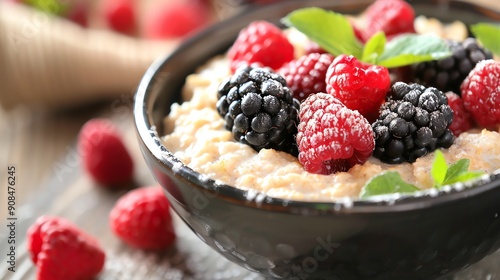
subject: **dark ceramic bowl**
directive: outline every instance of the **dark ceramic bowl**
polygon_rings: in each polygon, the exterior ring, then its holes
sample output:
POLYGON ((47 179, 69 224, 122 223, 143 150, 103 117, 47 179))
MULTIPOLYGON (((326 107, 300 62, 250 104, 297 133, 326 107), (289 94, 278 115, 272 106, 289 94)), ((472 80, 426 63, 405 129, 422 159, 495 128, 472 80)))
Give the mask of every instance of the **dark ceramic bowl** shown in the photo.
MULTIPOLYGON (((134 112, 139 141, 146 161, 153 175, 164 188, 173 208, 193 231, 206 243, 228 259, 248 269, 273 278, 298 279, 388 279, 435 279, 464 268, 500 248, 500 175, 492 175, 461 190, 450 188, 445 192, 380 202, 358 201, 350 205, 339 203, 319 203, 283 200, 261 195, 251 195, 244 191, 209 180, 178 161, 160 142, 159 136, 163 135, 162 120, 168 113, 172 102, 180 102, 180 93, 186 76, 210 58, 227 50, 241 29, 253 20, 263 19, 275 22, 292 10, 304 6, 320 6, 344 13, 358 13, 372 1, 316 1, 296 0, 257 9, 250 9, 236 17, 218 24, 186 42, 170 56, 153 64, 144 76, 136 96, 134 112)), ((483 21, 500 21, 500 12, 457 1, 413 1, 417 13, 450 21, 458 18, 467 23, 483 21)))

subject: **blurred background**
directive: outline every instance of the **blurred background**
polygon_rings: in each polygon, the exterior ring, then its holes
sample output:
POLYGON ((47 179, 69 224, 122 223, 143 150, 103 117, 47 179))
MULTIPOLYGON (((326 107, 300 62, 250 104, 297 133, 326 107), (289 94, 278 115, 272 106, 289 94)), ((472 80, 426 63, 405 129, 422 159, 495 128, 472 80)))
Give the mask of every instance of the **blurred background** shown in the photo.
MULTIPOLYGON (((248 0, 38 0, 0 0, 0 149, 2 168, 12 164, 18 166, 19 185, 18 204, 22 204, 30 194, 36 191, 51 178, 69 174, 79 168, 76 157, 74 166, 64 164, 65 156, 71 154, 79 130, 85 121, 93 117, 106 117, 112 119, 126 134, 131 146, 135 145, 135 136, 132 127, 130 110, 137 85, 149 65, 156 59, 165 57, 181 42, 203 29, 240 11, 251 4, 261 5, 271 0, 256 0, 254 4, 248 0)), ((4 217, 6 210, 2 206, 0 217, 4 217)), ((5 186, 4 171, 0 185, 5 186)), ((5 194, 1 192, 2 203, 5 194)))
POLYGON ((109 190, 99 186, 82 169, 82 160, 77 147, 77 137, 82 126, 91 118, 107 118, 116 125, 134 162, 134 181, 130 188, 156 184, 147 169, 137 143, 132 114, 133 98, 140 80, 152 62, 168 55, 183 41, 200 31, 253 5, 264 5, 270 0, 66 0, 0 0, 0 224, 0 252, 6 252, 8 247, 7 238, 10 234, 4 225, 8 216, 8 167, 15 167, 15 200, 17 269, 15 273, 9 271, 5 256, 0 257, 0 279, 34 279, 36 270, 26 249, 26 230, 40 215, 54 215, 67 218, 100 240, 105 245, 108 258, 102 279, 205 279, 208 270, 222 273, 219 279, 258 279, 256 275, 240 268, 217 255, 205 245, 184 225, 177 220, 178 246, 160 254, 130 249, 122 244, 111 232, 108 225, 108 215, 116 200, 128 190, 109 190))

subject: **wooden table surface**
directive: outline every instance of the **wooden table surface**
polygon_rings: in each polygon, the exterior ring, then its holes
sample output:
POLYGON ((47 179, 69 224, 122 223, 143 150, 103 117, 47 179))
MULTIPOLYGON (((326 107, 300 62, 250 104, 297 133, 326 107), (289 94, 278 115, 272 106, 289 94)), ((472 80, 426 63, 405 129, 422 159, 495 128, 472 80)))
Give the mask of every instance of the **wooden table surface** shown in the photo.
MULTIPOLYGON (((132 96, 128 95, 118 103, 104 102, 59 110, 35 109, 19 107, 8 111, 0 109, 0 224, 0 279, 34 279, 35 268, 27 255, 25 239, 27 227, 42 214, 58 215, 69 219, 99 239, 106 249, 107 259, 105 269, 99 279, 264 279, 227 261, 214 252, 198 239, 186 226, 176 219, 176 231, 179 237, 175 246, 164 253, 159 254, 130 249, 113 236, 108 225, 108 213, 117 199, 125 191, 108 191, 95 184, 83 171, 80 166, 81 159, 76 148, 76 138, 80 128, 89 119, 95 117, 104 117, 112 119, 119 127, 127 146, 132 153, 136 167, 135 176, 139 185, 151 185, 155 183, 145 165, 139 150, 133 125, 131 108, 132 96), (15 166, 16 178, 15 191, 16 215, 16 272, 9 272, 6 256, 8 232, 6 227, 7 221, 7 170, 8 166, 15 166)), ((500 270, 497 265, 500 260, 500 251, 449 279, 461 280, 472 279, 500 279, 500 270)), ((499 0, 474 1, 500 8, 499 0)))

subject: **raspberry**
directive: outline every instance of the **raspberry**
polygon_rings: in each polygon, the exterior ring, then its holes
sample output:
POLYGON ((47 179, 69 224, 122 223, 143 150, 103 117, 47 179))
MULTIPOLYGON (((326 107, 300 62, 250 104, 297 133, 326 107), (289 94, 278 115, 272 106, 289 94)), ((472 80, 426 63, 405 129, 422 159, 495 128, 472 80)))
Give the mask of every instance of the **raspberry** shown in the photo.
POLYGON ((173 228, 172 219, 170 212, 170 205, 161 187, 142 187, 128 192, 117 201, 109 215, 110 225, 113 232, 123 241, 131 246, 142 249, 159 250, 169 247, 175 241, 175 233, 173 228))
POLYGON ((226 121, 226 128, 231 131, 236 140, 249 146, 258 151, 264 148, 271 148, 287 152, 293 155, 298 154, 294 139, 298 117, 299 101, 294 98, 283 77, 268 68, 245 66, 238 69, 235 74, 220 85, 218 95, 217 109, 219 113, 226 121))
POLYGON ((104 119, 91 119, 81 129, 78 139, 78 147, 83 160, 84 167, 88 174, 97 182, 105 186, 114 187, 124 186, 124 183, 131 182, 133 175, 133 162, 131 157, 116 129, 111 121, 104 119))
POLYGON ((484 48, 480 47, 475 38, 468 38, 461 43, 454 41, 446 41, 452 52, 452 56, 436 61, 423 62, 416 65, 415 70, 417 81, 423 85, 435 87, 444 92, 452 91, 460 95, 460 86, 463 81, 479 61, 492 58, 492 54, 484 48))
POLYGON ((459 136, 462 133, 469 130, 473 127, 473 123, 469 112, 465 109, 463 101, 460 96, 452 92, 446 92, 446 96, 448 100, 448 103, 454 115, 453 120, 449 128, 455 136, 459 136))
POLYGON ((105 254, 96 239, 89 235, 67 220, 58 217, 48 216, 43 216, 38 218, 32 226, 30 226, 27 232, 28 246, 32 259, 38 268, 37 275, 37 280, 68 279, 92 279, 100 273, 103 268, 105 261, 105 254))
POLYGON ((88 25, 89 9, 85 3, 78 2, 69 10, 65 16, 67 19, 83 27, 87 27, 88 25))
POLYGON ((107 23, 112 30, 125 34, 133 34, 136 28, 136 17, 134 4, 132 0, 104 0, 101 4, 104 18, 107 23))
POLYGON ((326 76, 326 91, 338 99, 349 108, 353 110, 357 110, 371 122, 377 118, 378 114, 378 109, 383 102, 390 87, 390 77, 388 69, 384 67, 366 64, 360 62, 353 56, 339 55, 329 67, 326 76))
POLYGON ((445 94, 435 88, 427 88, 418 84, 407 84, 403 82, 397 82, 391 87, 391 91, 388 96, 389 100, 382 105, 380 116, 372 125, 375 136, 376 146, 373 155, 382 161, 390 164, 406 162, 413 162, 418 158, 440 147, 447 148, 451 146, 455 138, 449 127, 453 118, 453 113, 447 102, 445 94))
POLYGON ((500 123, 500 62, 492 60, 485 60, 478 63, 465 79, 461 86, 462 99, 465 107, 471 114, 474 120, 480 125, 487 128, 492 128, 500 123))
POLYGON ((305 51, 305 55, 308 55, 314 53, 324 54, 329 53, 326 51, 316 43, 314 41, 310 41, 306 46, 305 51))
POLYGON ((198 1, 183 1, 179 2, 166 2, 159 6, 155 6, 148 17, 145 18, 144 28, 144 37, 151 39, 159 39, 178 38, 188 36, 210 23, 210 13, 205 4, 198 1))
POLYGON ((383 31, 387 37, 393 37, 400 34, 407 33, 415 33, 414 26, 415 13, 410 4, 403 0, 377 0, 365 10, 365 26, 363 34, 364 41, 368 41, 373 35, 380 31, 383 31))
POLYGON ((271 23, 264 21, 255 21, 245 28, 241 30, 235 42, 228 52, 228 57, 230 61, 230 67, 233 72, 243 64, 249 65, 254 63, 258 63, 276 70, 280 68, 285 63, 291 61, 294 57, 294 48, 285 35, 280 29, 271 23))
POLYGON ((326 91, 326 85, 325 80, 327 71, 334 58, 331 54, 327 54, 311 53, 311 54, 303 56, 296 60, 289 62, 280 68, 279 72, 286 80, 288 86, 292 92, 294 97, 301 101, 311 94, 326 91))
POLYGON ((298 127, 297 142, 299 149, 299 160, 307 172, 327 175, 335 172, 346 171, 356 164, 362 164, 371 156, 374 146, 374 135, 369 123, 358 111, 351 110, 343 105, 339 100, 328 94, 324 93, 317 93, 308 97, 301 105, 299 115, 300 122, 298 127))

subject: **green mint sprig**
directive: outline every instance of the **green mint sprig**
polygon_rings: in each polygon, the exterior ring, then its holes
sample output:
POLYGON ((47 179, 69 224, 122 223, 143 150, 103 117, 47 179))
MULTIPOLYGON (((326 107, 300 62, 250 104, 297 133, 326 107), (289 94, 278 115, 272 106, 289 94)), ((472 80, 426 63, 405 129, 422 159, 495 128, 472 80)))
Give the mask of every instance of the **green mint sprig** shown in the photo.
POLYGON ((329 52, 335 55, 345 54, 360 57, 363 50, 363 45, 356 37, 353 29, 348 19, 341 14, 315 7, 312 7, 295 10, 282 19, 282 22, 289 27, 294 27, 314 41, 324 49, 329 52))
POLYGON ((480 41, 485 48, 489 50, 493 53, 500 56, 500 25, 485 23, 478 23, 470 26, 471 31, 474 36, 480 41))
POLYGON ((478 177, 484 174, 484 172, 478 171, 469 171, 470 159, 461 159, 449 166, 448 166, 444 157, 441 151, 437 150, 435 152, 435 156, 431 172, 434 182, 434 187, 439 189, 443 186, 460 182, 464 182, 478 177))
MULTIPOLYGON (((435 152, 435 156, 431 170, 431 174, 434 181, 434 188, 440 189, 444 186, 460 182, 465 182, 479 177, 484 174, 484 172, 478 171, 468 171, 470 160, 468 159, 461 159, 450 165, 448 165, 441 151, 437 150, 435 152)), ((394 171, 386 171, 370 179, 363 187, 360 194, 360 198, 364 199, 371 196, 393 194, 397 193, 410 194, 420 190, 420 189, 415 186, 404 181, 398 172, 394 171)))
POLYGON ((386 171, 370 179, 361 190, 360 197, 365 198, 372 196, 389 194, 398 193, 413 193, 419 190, 417 187, 404 181, 401 177, 399 173, 395 171, 386 171))
POLYGON ((336 56, 343 54, 352 55, 361 61, 390 68, 398 67, 426 61, 442 59, 451 55, 451 51, 445 42, 437 36, 429 35, 408 34, 399 36, 388 42, 384 33, 380 32, 371 37, 364 45, 356 38, 352 26, 347 17, 341 14, 315 7, 298 9, 292 12, 281 20, 287 26, 295 28, 307 36, 328 52, 336 56))

